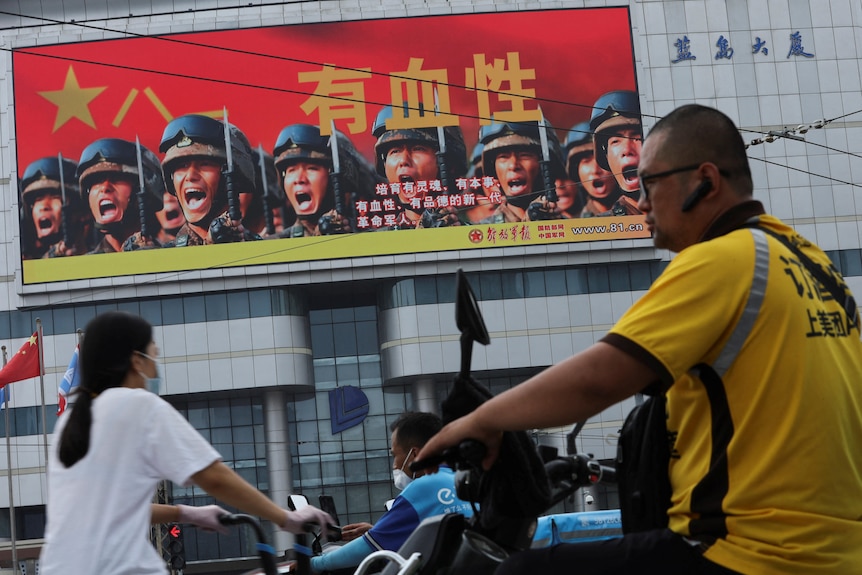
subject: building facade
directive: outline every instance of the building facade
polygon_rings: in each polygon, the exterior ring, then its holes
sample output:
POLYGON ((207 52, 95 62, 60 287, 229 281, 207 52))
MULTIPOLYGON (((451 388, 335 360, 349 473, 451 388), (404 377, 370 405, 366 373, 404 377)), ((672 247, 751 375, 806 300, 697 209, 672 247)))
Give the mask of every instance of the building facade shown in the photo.
MULTIPOLYGON (((672 256, 643 238, 391 254, 148 273, 29 283, 23 275, 19 183, 24 168, 19 159, 20 115, 13 85, 13 52, 19 49, 113 39, 315 23, 521 11, 626 7, 630 21, 634 71, 645 133, 656 120, 679 105, 694 102, 717 107, 734 119, 748 143, 757 200, 828 252, 856 293, 862 293, 862 161, 862 3, 846 0, 711 1, 541 1, 533 3, 424 0, 273 2, 186 0, 127 2, 12 0, 0 11, 0 214, 0 340, 12 354, 35 330, 37 317, 44 330, 45 378, 15 382, 9 409, 8 462, 0 455, 0 538, 11 538, 10 492, 18 541, 40 540, 44 532, 45 446, 56 418, 56 392, 81 331, 92 316, 113 308, 138 313, 153 324, 163 359, 163 394, 220 450, 226 463, 285 507, 288 493, 333 495, 341 523, 376 520, 393 496, 388 425, 405 409, 437 411, 460 364, 454 301, 454 274, 459 267, 468 273, 491 337, 491 345, 473 348, 473 374, 497 393, 597 341, 648 287, 672 256)), ((633 398, 587 422, 576 447, 601 459, 613 458, 619 429, 633 398)), ((185 540, 190 573, 196 563, 254 554, 240 536, 223 537, 186 530, 185 540)), ((169 496, 176 503, 204 504, 211 501, 199 489, 169 486, 169 496)), ((567 429, 535 430, 537 441, 563 448, 567 429)), ((593 491, 599 507, 614 507, 614 495, 593 491)), ((290 539, 278 533, 276 543, 285 550, 290 539)), ((584 509, 580 497, 565 510, 584 509)), ((568 38, 557 38, 563 51, 568 38)))

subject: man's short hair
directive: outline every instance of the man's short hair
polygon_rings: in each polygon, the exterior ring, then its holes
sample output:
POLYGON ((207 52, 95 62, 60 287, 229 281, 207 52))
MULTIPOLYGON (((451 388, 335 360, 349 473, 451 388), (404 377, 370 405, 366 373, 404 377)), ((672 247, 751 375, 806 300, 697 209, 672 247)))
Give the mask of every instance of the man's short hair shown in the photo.
POLYGON ((688 104, 674 110, 659 120, 649 132, 648 137, 665 131, 669 136, 664 143, 664 153, 668 157, 673 157, 682 165, 698 162, 711 161, 731 174, 730 179, 735 180, 740 190, 750 194, 753 187, 750 169, 744 141, 737 127, 729 117, 717 109, 697 104, 688 104))
POLYGON ((390 432, 397 432, 399 444, 409 447, 416 447, 420 448, 425 445, 428 441, 442 429, 442 420, 436 415, 431 413, 407 411, 401 414, 390 426, 390 432))

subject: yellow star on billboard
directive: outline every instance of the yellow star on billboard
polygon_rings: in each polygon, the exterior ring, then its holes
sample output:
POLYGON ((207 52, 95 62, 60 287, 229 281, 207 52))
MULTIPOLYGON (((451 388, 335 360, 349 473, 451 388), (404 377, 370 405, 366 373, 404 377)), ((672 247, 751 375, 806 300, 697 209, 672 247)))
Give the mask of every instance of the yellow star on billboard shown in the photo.
POLYGON ((56 131, 68 121, 73 118, 77 118, 87 125, 95 129, 96 127, 89 109, 89 103, 108 87, 82 88, 79 84, 72 66, 69 66, 63 88, 59 90, 38 92, 38 94, 58 107, 52 133, 56 131))

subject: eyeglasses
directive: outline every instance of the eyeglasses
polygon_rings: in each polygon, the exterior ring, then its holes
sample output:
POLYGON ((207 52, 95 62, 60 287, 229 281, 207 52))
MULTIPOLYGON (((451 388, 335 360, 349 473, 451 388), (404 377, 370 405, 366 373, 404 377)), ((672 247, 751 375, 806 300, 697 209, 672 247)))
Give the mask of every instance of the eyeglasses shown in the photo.
POLYGON ((639 177, 640 190, 642 197, 648 200, 650 199, 647 182, 655 180, 679 173, 690 171, 693 171, 699 168, 703 164, 699 163, 657 173, 639 177))

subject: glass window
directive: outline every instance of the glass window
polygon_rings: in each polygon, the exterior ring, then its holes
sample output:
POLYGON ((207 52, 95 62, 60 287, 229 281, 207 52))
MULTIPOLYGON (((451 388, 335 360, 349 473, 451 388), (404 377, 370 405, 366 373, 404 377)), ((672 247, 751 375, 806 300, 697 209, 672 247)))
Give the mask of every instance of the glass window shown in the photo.
POLYGON ((231 400, 231 421, 234 426, 247 425, 251 425, 253 421, 251 402, 250 398, 236 398, 231 400))
POLYGON ((523 274, 524 275, 525 297, 543 297, 546 295, 545 284, 545 276, 544 272, 538 271, 530 271, 523 274))
POLYGON ((233 427, 233 434, 234 454, 237 460, 255 460, 255 451, 254 430, 252 425, 233 427))
POLYGON ((75 333, 76 330, 74 310, 71 308, 56 308, 53 310, 54 320, 54 334, 62 334, 75 333))
POLYGON ((222 427, 218 428, 211 428, 211 441, 214 443, 230 443, 234 441, 233 432, 233 428, 229 427, 222 427))
POLYGON ((608 266, 608 270, 609 288, 611 292, 631 291, 628 270, 629 264, 614 263, 608 266))
POLYGON ((250 316, 253 317, 270 317, 272 314, 272 309, 271 296, 269 290, 257 290, 248 292, 250 316))
POLYGON ((395 297, 395 304, 400 307, 416 305, 415 291, 414 286, 414 279, 406 279, 400 281, 396 284, 395 297))
POLYGON ((96 306, 88 305, 82 305, 80 306, 75 306, 75 326, 79 329, 84 329, 92 318, 96 317, 96 306))
POLYGON ((500 273, 482 273, 478 279, 478 293, 475 295, 482 300, 498 300, 503 299, 503 289, 501 277, 500 273))
MULTIPOLYGON (((37 412, 37 408, 31 407, 12 409, 12 417, 10 422, 13 436, 17 436, 38 435, 42 433, 40 425, 40 419, 37 412)), ((41 410, 41 406, 38 409, 41 410)))
MULTIPOLYGON (((26 338, 33 334, 36 330, 35 322, 29 311, 19 311, 11 313, 10 317, 11 333, 11 337, 16 338, 26 338)), ((17 349, 13 344, 10 349, 10 357, 17 349)))
POLYGON ((416 293, 416 301, 418 305, 431 304, 437 303, 436 277, 420 277, 415 279, 416 293))
POLYGON ((163 325, 178 325, 184 323, 184 313, 183 301, 179 298, 166 298, 161 301, 161 309, 163 320, 163 325))
POLYGON ((205 296, 205 308, 206 320, 211 321, 228 320, 228 314, 227 299, 225 293, 218 293, 216 294, 209 294, 205 296))
POLYGON ((504 299, 518 299, 523 298, 525 293, 523 274, 520 272, 503 272, 501 277, 503 296, 504 299))
POLYGON ((567 294, 566 279, 565 272, 562 270, 549 270, 545 272, 545 287, 547 296, 559 296, 567 294))
POLYGON ((851 249, 847 250, 843 250, 841 259, 842 261, 842 266, 841 274, 847 277, 862 276, 862 250, 858 249, 851 249))
POLYGON ((453 303, 455 300, 455 283, 453 275, 437 276, 437 285, 438 303, 453 303))
POLYGON ((121 302, 117 302, 117 309, 134 315, 140 315, 140 307, 138 301, 123 301, 121 302))
POLYGON ((355 321, 359 322, 366 321, 376 321, 377 315, 377 310, 376 306, 368 305, 354 308, 355 321))
MULTIPOLYGON (((0 339, 9 339, 11 335, 10 319, 11 313, 7 311, 3 311, 5 312, 0 312, 0 339)), ((73 310, 69 310, 70 312, 73 310)))
POLYGON ((587 273, 589 288, 589 293, 607 293, 609 289, 608 267, 605 265, 596 265, 587 267, 587 273))
POLYGON ((566 270, 566 275, 567 293, 570 295, 589 294, 589 288, 586 268, 582 267, 566 270))
POLYGON ((227 300, 228 319, 245 319, 250 317, 249 296, 248 292, 243 291, 241 292, 231 292, 226 294, 227 300))
POLYGON ((651 284, 650 267, 650 262, 632 262, 629 267, 630 272, 631 286, 631 290, 647 290, 651 284))
POLYGON ((205 322, 207 318, 206 315, 205 301, 204 296, 187 296, 182 298, 182 303, 184 315, 185 323, 196 323, 205 322))
POLYGON ((99 315, 111 311, 116 311, 117 307, 115 302, 110 302, 108 303, 100 303, 96 305, 96 314, 99 315))
POLYGON ((227 427, 231 426, 231 415, 229 401, 227 400, 217 400, 209 402, 210 406, 210 419, 211 427, 227 427))
POLYGON ((354 321, 354 317, 353 308, 340 308, 331 310, 332 318, 332 322, 336 324, 343 323, 351 323, 354 321))
POLYGON ((161 302, 158 300, 145 300, 140 302, 140 315, 153 325, 165 325, 162 321, 162 311, 161 302))
POLYGON ((319 324, 311 323, 310 329, 313 353, 313 358, 335 357, 335 346, 333 334, 333 328, 332 324, 319 324))
POLYGON ((352 324, 337 325, 336 323, 333 327, 335 357, 338 357, 357 354, 357 347, 356 332, 352 324))
POLYGON ((377 321, 359 321, 355 324, 357 341, 357 355, 375 355, 379 353, 379 346, 377 332, 377 321))
POLYGON ((210 414, 208 406, 208 402, 189 402, 187 418, 194 427, 199 430, 210 427, 210 414))

